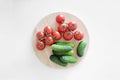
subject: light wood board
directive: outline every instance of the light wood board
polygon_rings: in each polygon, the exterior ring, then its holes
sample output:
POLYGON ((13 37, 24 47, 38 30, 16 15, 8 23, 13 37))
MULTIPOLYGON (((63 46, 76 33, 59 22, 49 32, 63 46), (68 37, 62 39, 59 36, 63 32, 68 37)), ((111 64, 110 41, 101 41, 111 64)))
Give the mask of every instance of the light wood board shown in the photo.
MULTIPOLYGON (((85 26, 81 20, 75 16, 71 14, 64 12, 55 12, 57 13, 53 13, 49 15, 44 17, 36 26, 34 30, 32 39, 32 43, 35 53, 39 59, 40 61, 41 62, 46 65, 53 68, 62 69, 68 68, 72 67, 76 65, 81 61, 82 57, 81 58, 77 56, 76 52, 76 48, 78 44, 80 41, 76 41, 73 37, 73 39, 69 41, 68 42, 73 42, 75 43, 74 53, 75 51, 74 56, 76 56, 78 58, 78 62, 74 64, 70 64, 66 67, 63 67, 56 64, 49 60, 51 59, 49 59, 50 55, 54 54, 52 52, 52 50, 50 46, 47 46, 44 50, 40 51, 36 49, 35 45, 37 40, 36 37, 36 32, 41 31, 43 31, 44 27, 45 26, 47 25, 52 27, 54 29, 52 30, 57 30, 57 27, 58 25, 56 21, 56 17, 59 13, 60 14, 64 15, 66 20, 65 19, 65 23, 69 22, 70 21, 75 21, 77 24, 78 25, 77 30, 79 30, 83 32, 84 32, 84 36, 83 41, 84 39, 87 43, 87 45, 85 49, 85 54, 84 52, 85 56, 88 49, 89 43, 89 37, 88 32, 85 26)), ((62 38, 62 39, 58 41, 65 41, 67 42, 67 41, 62 38)))

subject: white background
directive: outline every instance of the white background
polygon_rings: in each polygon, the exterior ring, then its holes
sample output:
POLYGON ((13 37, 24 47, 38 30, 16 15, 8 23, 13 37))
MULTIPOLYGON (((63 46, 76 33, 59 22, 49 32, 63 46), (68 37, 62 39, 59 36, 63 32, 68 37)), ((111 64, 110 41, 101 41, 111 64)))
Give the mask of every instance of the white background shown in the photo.
POLYGON ((0 80, 120 80, 120 0, 0 0, 0 80), (90 39, 90 46, 87 54, 83 61, 78 65, 72 68, 64 70, 59 70, 47 67, 41 63, 40 62, 36 56, 33 50, 31 43, 31 39, 33 30, 37 23, 45 16, 51 13, 55 12, 59 12, 59 11, 72 13, 78 17, 83 21, 87 28, 89 33, 90 39))

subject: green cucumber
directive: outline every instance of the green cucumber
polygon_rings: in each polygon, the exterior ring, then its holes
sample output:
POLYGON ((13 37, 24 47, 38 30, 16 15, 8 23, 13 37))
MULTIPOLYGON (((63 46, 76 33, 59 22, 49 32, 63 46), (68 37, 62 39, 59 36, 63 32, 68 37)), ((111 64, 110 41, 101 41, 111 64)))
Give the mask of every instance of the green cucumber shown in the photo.
POLYGON ((60 61, 60 60, 57 56, 53 55, 51 55, 50 58, 51 61, 59 65, 64 67, 67 66, 67 63, 60 61))
POLYGON ((72 48, 71 46, 66 46, 53 44, 51 47, 52 47, 52 50, 59 52, 67 52, 73 49, 72 48))
POLYGON ((77 58, 73 56, 61 56, 60 59, 62 62, 71 63, 76 63, 77 62, 77 58))
POLYGON ((80 58, 81 57, 84 55, 84 51, 87 44, 86 41, 82 41, 78 44, 77 50, 77 54, 80 58))
POLYGON ((74 50, 73 50, 66 52, 58 52, 53 50, 53 52, 52 50, 53 54, 58 55, 63 55, 72 56, 74 54, 74 50))
POLYGON ((73 49, 75 46, 76 45, 72 42, 56 42, 54 43, 58 45, 71 46, 73 49))

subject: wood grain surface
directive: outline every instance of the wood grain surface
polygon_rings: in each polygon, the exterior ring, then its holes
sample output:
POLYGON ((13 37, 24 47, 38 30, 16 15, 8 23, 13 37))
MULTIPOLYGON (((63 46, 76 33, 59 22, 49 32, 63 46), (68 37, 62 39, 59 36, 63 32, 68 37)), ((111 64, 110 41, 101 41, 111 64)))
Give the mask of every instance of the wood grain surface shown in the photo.
MULTIPOLYGON (((69 42, 74 42, 75 46, 74 51, 75 52, 74 55, 75 56, 78 58, 78 62, 74 64, 68 64, 68 65, 67 67, 63 67, 56 64, 50 61, 49 57, 53 54, 52 51, 51 47, 50 46, 46 46, 46 48, 44 50, 40 51, 36 49, 35 45, 37 40, 36 37, 36 32, 39 31, 43 31, 44 27, 45 26, 47 25, 52 27, 54 29, 52 30, 57 30, 57 27, 58 25, 55 19, 58 14, 60 14, 64 15, 66 19, 65 22, 66 23, 70 21, 75 21, 78 25, 77 30, 79 30, 83 32, 84 32, 84 36, 83 41, 84 39, 87 43, 87 45, 85 49, 85 54, 84 52, 85 56, 88 49, 89 43, 89 37, 88 32, 85 26, 81 20, 75 16, 71 14, 64 12, 55 12, 57 13, 53 13, 49 15, 44 17, 36 26, 33 32, 32 43, 32 45, 34 49, 35 53, 39 59, 40 61, 41 62, 46 65, 50 67, 60 69, 64 69, 72 67, 76 65, 81 61, 82 57, 81 58, 77 56, 76 52, 76 48, 78 44, 80 41, 77 41, 73 38, 72 40, 68 41, 69 42)), ((67 41, 62 38, 60 41, 65 41, 67 42, 67 41)))

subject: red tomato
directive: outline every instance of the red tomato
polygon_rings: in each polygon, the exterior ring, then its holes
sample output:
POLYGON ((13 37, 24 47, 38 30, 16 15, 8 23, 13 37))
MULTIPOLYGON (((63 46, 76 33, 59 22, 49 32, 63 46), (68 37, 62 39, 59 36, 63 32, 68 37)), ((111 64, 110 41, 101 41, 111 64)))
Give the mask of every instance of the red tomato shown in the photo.
POLYGON ((74 37, 76 40, 80 40, 83 39, 84 35, 83 32, 77 31, 74 33, 74 37))
POLYGON ((36 43, 36 47, 38 50, 42 50, 46 47, 45 46, 44 42, 41 41, 36 43))
POLYGON ((60 40, 61 38, 61 34, 57 31, 53 31, 53 33, 52 34, 55 40, 60 40))
POLYGON ((54 42, 53 38, 49 36, 49 38, 48 36, 45 40, 45 43, 50 46, 54 43, 54 42))
POLYGON ((68 24, 68 28, 73 31, 77 28, 77 23, 75 22, 70 21, 68 24))
POLYGON ((40 39, 45 37, 44 33, 42 32, 37 32, 36 36, 39 41, 40 39))
POLYGON ((68 25, 66 24, 60 24, 58 27, 58 31, 60 32, 64 32, 63 33, 67 30, 68 25))
POLYGON ((62 15, 60 14, 56 16, 56 19, 57 23, 61 24, 64 23, 65 19, 66 18, 62 15))
POLYGON ((46 26, 45 25, 44 32, 47 36, 47 34, 52 34, 52 30, 53 31, 51 27, 50 26, 46 26))
POLYGON ((64 33, 63 36, 65 40, 71 40, 73 37, 73 33, 69 31, 68 31, 64 33))

